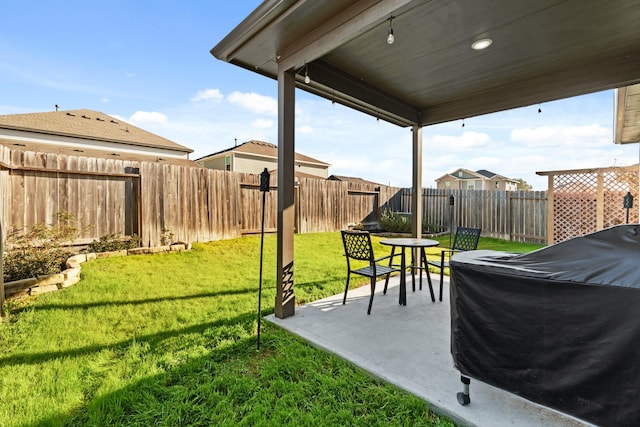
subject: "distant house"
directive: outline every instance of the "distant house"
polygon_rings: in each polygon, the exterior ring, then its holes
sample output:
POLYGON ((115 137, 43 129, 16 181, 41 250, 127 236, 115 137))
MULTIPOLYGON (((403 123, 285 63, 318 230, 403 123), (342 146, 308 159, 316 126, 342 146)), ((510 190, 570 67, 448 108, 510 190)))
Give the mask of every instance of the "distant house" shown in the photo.
MULTIPOLYGON (((205 168, 257 174, 261 173, 265 169, 276 172, 278 165, 278 149, 276 145, 264 141, 250 140, 239 145, 196 159, 199 164, 205 168)), ((309 177, 327 179, 329 164, 299 153, 295 153, 295 173, 297 177, 309 177)))
POLYGON ((516 191, 518 187, 518 181, 497 174, 486 170, 471 171, 471 170, 460 168, 450 173, 446 174, 435 180, 437 184, 437 189, 456 189, 479 190, 497 190, 516 191))
POLYGON ((191 149, 100 112, 85 109, 75 110, 6 115, 0 115, 0 143, 15 151, 29 151, 91 157, 110 158, 144 161, 161 161, 196 166, 197 164, 189 160, 191 149))

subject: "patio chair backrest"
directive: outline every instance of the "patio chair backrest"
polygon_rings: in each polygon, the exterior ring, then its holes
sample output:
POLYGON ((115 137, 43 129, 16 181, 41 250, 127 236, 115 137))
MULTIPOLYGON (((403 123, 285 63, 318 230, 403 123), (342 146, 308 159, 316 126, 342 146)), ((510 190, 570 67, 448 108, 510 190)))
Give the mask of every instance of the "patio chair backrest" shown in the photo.
POLYGON ((456 232, 452 249, 459 251, 466 251, 473 250, 477 249, 477 247, 481 231, 481 228, 458 227, 456 232))
POLYGON ((373 261, 374 258, 370 235, 368 231, 345 230, 341 230, 342 238, 346 256, 356 260, 373 261))

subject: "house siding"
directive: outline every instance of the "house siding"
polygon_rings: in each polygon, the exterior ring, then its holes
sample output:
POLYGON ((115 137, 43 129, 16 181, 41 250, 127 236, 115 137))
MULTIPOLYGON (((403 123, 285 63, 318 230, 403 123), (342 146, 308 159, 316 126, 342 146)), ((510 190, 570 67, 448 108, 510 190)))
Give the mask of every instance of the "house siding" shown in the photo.
POLYGON ((310 165, 296 164, 296 172, 300 172, 308 174, 319 177, 324 179, 328 178, 328 168, 325 166, 314 166, 310 165))
POLYGON ((468 190, 492 190, 517 191, 517 183, 499 179, 461 179, 451 176, 441 178, 437 182, 437 189, 468 190), (496 181, 498 185, 496 188, 496 181))
MULTIPOLYGON (((232 161, 232 171, 237 172, 259 174, 266 168, 269 170, 277 169, 277 160, 274 159, 258 158, 252 156, 248 156, 236 153, 232 161)), ((222 168, 224 170, 224 162, 222 168)))
POLYGON ((225 160, 224 156, 218 158, 208 159, 204 161, 198 162, 204 167, 210 169, 221 170, 225 170, 225 160))

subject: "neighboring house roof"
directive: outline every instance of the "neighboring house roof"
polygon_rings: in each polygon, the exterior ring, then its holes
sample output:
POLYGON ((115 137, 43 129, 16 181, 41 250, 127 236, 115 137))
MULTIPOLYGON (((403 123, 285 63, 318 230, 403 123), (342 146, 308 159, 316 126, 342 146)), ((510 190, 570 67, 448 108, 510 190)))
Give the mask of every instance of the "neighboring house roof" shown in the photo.
POLYGON ((491 178, 497 175, 497 174, 494 173, 487 170, 482 169, 475 172, 477 173, 484 176, 488 178, 491 178))
POLYGON ((440 177, 435 180, 437 182, 443 179, 452 177, 458 180, 477 179, 490 179, 501 180, 506 181, 517 182, 517 180, 511 179, 484 169, 479 170, 475 172, 464 168, 460 168, 450 173, 448 173, 440 177))
POLYGON ((381 186, 381 184, 380 184, 357 177, 342 176, 336 175, 332 175, 327 178, 327 180, 331 180, 340 181, 359 184, 364 184, 376 186, 381 186))
MULTIPOLYGON (((211 158, 218 157, 222 154, 229 153, 241 153, 270 158, 277 159, 278 155, 278 147, 271 143, 255 140, 250 140, 239 145, 204 156, 195 160, 199 162, 210 159, 211 158)), ((305 155, 299 153, 295 153, 295 161, 299 162, 324 166, 330 166, 329 164, 305 155)))
POLYGON ((5 146, 13 151, 42 153, 53 154, 58 154, 70 156, 78 156, 96 158, 113 159, 129 161, 148 162, 159 162, 166 164, 196 167, 201 167, 198 163, 184 158, 165 156, 166 157, 133 153, 123 151, 119 152, 88 148, 79 148, 77 147, 53 144, 37 143, 29 141, 0 138, 0 145, 5 146))
POLYGON ((194 150, 186 147, 100 112, 85 109, 73 110, 37 113, 4 115, 0 116, 0 129, 20 131, 35 133, 116 143, 133 146, 147 147, 175 151, 186 155, 194 150))

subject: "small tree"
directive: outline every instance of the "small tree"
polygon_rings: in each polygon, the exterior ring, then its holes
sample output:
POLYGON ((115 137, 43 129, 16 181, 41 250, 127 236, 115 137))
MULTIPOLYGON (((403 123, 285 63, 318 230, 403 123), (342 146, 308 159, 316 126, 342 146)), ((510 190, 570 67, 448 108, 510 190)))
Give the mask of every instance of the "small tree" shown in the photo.
POLYGON ((517 190, 526 191, 531 191, 533 187, 529 184, 523 179, 522 178, 518 178, 514 180, 518 182, 517 186, 517 190))

